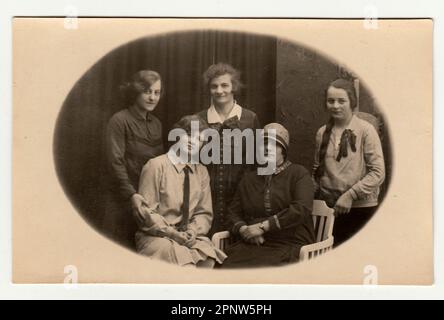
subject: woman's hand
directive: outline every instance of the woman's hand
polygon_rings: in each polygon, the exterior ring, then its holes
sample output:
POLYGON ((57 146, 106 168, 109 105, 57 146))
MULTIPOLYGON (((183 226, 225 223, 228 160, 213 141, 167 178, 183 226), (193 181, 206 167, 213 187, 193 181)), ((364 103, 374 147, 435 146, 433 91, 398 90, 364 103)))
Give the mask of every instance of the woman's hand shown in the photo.
POLYGON ((188 229, 185 233, 187 237, 187 239, 184 244, 186 246, 189 248, 190 248, 196 243, 196 239, 197 235, 195 231, 190 229, 188 229))
POLYGON ((261 228, 260 227, 260 223, 259 223, 252 225, 248 226, 244 226, 239 229, 239 232, 242 238, 248 242, 249 239, 256 237, 261 236, 264 234, 264 230, 261 228))
POLYGON ((177 242, 177 243, 181 245, 185 245, 185 244, 188 240, 188 234, 185 232, 180 232, 174 229, 174 231, 168 236, 173 240, 177 242))
POLYGON ((142 195, 136 193, 131 196, 131 201, 132 211, 136 219, 140 224, 144 224, 145 220, 145 216, 143 206, 149 207, 147 206, 149 206, 145 199, 142 195))
POLYGON ((345 214, 349 213, 350 210, 352 205, 353 200, 350 194, 351 193, 346 192, 340 196, 336 203, 334 207, 336 217, 338 215, 345 214))
POLYGON ((248 240, 246 240, 248 243, 257 245, 258 246, 262 245, 265 241, 264 237, 262 236, 257 236, 252 238, 251 238, 248 240))

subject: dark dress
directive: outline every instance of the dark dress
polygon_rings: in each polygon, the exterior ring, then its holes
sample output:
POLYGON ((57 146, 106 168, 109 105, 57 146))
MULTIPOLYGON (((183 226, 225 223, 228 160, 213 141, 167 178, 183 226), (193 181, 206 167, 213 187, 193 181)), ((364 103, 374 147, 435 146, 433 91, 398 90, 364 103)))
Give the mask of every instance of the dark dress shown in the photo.
POLYGON ((280 166, 272 176, 260 176, 253 172, 247 173, 240 183, 232 204, 229 208, 228 218, 231 224, 230 232, 240 240, 239 229, 244 225, 249 225, 268 220, 270 224, 270 230, 264 234, 265 242, 259 246, 247 243, 242 240, 236 242, 225 251, 228 256, 221 268, 230 268, 276 266, 298 261, 300 248, 305 245, 313 243, 315 238, 312 216, 313 195, 314 189, 310 175, 305 168, 287 161, 284 165, 280 166))
POLYGON ((132 216, 130 199, 133 194, 137 192, 139 184, 139 178, 143 167, 147 161, 164 153, 164 149, 162 139, 162 125, 158 118, 148 112, 146 119, 131 107, 120 111, 113 115, 109 121, 107 129, 107 158, 109 175, 107 181, 109 181, 108 189, 105 196, 105 210, 102 223, 103 228, 110 237, 122 244, 133 249, 135 248, 134 239, 134 235, 137 229, 136 223, 132 216))
MULTIPOLYGON (((227 229, 227 222, 226 218, 228 206, 232 201, 237 186, 243 176, 244 172, 254 170, 255 164, 246 164, 246 147, 245 142, 241 145, 232 144, 227 147, 231 148, 232 161, 231 164, 223 164, 221 160, 219 164, 209 164, 207 167, 210 177, 210 184, 212 196, 213 210, 214 215, 213 220, 212 227, 208 235, 210 237, 215 233, 227 229), (234 164, 233 158, 237 148, 242 148, 242 164, 234 164)), ((242 131, 246 129, 252 129, 254 134, 260 127, 257 115, 252 111, 243 107, 240 119, 235 117, 226 120, 223 124, 219 123, 209 123, 207 114, 208 108, 197 114, 208 123, 209 127, 217 130, 220 135, 220 159, 222 160, 224 149, 228 146, 223 143, 224 139, 224 129, 239 129, 242 131)))

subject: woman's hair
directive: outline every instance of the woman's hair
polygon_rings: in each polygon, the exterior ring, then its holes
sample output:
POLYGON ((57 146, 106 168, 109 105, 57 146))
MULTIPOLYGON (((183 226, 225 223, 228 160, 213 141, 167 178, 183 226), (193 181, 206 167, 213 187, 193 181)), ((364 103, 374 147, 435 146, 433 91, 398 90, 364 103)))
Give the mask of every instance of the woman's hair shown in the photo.
POLYGON ((324 106, 328 105, 327 104, 327 93, 329 88, 333 87, 337 89, 342 89, 346 92, 350 102, 350 106, 352 110, 355 110, 357 106, 357 100, 356 91, 354 85, 354 83, 350 81, 345 79, 339 78, 330 83, 328 87, 326 88, 324 96, 325 98, 325 102, 324 106))
MULTIPOLYGON (((325 158, 329 141, 334 123, 334 119, 330 118, 326 125, 325 130, 323 134, 319 150, 319 165, 314 174, 315 179, 318 180, 323 176, 325 169, 325 158)), ((331 82, 325 91, 325 107, 327 104, 327 92, 329 88, 333 87, 339 89, 343 89, 347 94, 350 101, 350 106, 352 110, 356 109, 357 105, 357 98, 355 89, 354 85, 351 81, 343 79, 337 79, 331 82)))
MULTIPOLYGON (((282 149, 282 153, 284 158, 284 161, 288 159, 288 151, 286 147, 285 147, 283 143, 275 139, 272 139, 276 141, 275 142, 276 147, 278 146, 282 149)), ((269 144, 269 139, 268 137, 264 137, 264 146, 267 146, 268 142, 269 144)))
MULTIPOLYGON (((120 90, 122 91, 123 95, 126 105, 133 105, 139 95, 149 89, 154 83, 158 81, 162 81, 159 73, 155 71, 149 70, 140 70, 134 74, 129 82, 127 82, 120 86, 120 90)), ((161 94, 163 94, 165 90, 161 89, 161 94)))
POLYGON ((206 121, 199 116, 197 115, 186 115, 173 125, 172 129, 176 129, 178 128, 182 129, 186 131, 188 135, 191 135, 191 126, 192 122, 197 121, 199 125, 199 133, 206 129, 210 128, 209 127, 206 121))
MULTIPOLYGON (((191 125, 193 121, 198 121, 199 127, 199 134, 204 130, 209 128, 209 127, 206 121, 199 116, 197 115, 187 115, 183 117, 177 122, 172 126, 171 130, 177 129, 181 129, 185 130, 188 135, 191 136, 191 125)), ((172 147, 173 145, 179 141, 179 137, 176 137, 176 141, 167 141, 168 149, 172 147)))
POLYGON ((203 73, 203 79, 205 88, 209 89, 211 81, 215 78, 223 75, 228 74, 231 76, 232 85, 233 89, 233 93, 238 93, 243 86, 243 85, 240 79, 240 72, 229 64, 220 62, 212 65, 203 73))

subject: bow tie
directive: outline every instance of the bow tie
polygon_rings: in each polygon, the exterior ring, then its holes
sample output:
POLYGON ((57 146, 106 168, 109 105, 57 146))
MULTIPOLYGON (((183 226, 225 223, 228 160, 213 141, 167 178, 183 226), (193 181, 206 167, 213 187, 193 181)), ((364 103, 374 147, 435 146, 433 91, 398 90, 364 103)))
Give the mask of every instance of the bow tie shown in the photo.
POLYGON ((211 123, 210 126, 218 131, 219 131, 223 129, 233 129, 240 128, 240 122, 238 117, 237 115, 227 119, 222 123, 211 123))
POLYGON ((335 160, 339 162, 342 157, 347 157, 348 155, 348 146, 349 144, 352 151, 352 152, 356 152, 356 136, 351 129, 346 129, 342 134, 339 146, 339 152, 335 160))

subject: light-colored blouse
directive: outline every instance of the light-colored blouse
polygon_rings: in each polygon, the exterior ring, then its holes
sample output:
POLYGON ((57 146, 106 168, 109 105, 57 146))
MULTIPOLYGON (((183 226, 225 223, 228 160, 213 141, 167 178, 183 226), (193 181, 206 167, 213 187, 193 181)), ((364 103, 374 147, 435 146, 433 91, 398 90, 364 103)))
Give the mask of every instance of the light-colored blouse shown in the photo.
MULTIPOLYGON (((182 220, 181 206, 183 202, 183 189, 185 174, 183 169, 187 164, 173 163, 166 153, 151 160, 143 167, 140 180, 139 188, 139 192, 148 202, 150 211, 161 215, 169 225, 174 226, 179 224, 182 220)), ((189 176, 190 187, 189 208, 189 223, 188 228, 194 230, 197 235, 206 235, 210 229, 213 216, 211 194, 209 180, 209 176, 206 167, 200 164, 191 164, 189 176)))
POLYGON ((197 264, 210 258, 219 263, 223 262, 226 256, 223 252, 215 247, 206 235, 210 230, 213 217, 211 193, 207 168, 200 164, 182 164, 177 161, 171 161, 175 158, 170 152, 150 160, 143 168, 139 185, 139 192, 145 199, 149 205, 145 217, 145 225, 141 226, 136 235, 136 244, 138 252, 147 256, 160 259, 174 264, 183 265, 197 264), (189 176, 190 189, 189 202, 189 217, 186 229, 191 229, 197 234, 196 242, 190 247, 177 243, 171 236, 172 229, 176 229, 184 217, 181 211, 183 200, 185 173, 185 166, 190 167, 189 176), (150 225, 146 223, 149 219, 150 225))
MULTIPOLYGON (((339 150, 339 138, 336 138, 332 131, 326 153, 324 174, 316 184, 316 188, 319 193, 321 198, 326 201, 329 205, 334 205, 337 199, 345 192, 349 192, 353 200, 352 207, 365 207, 376 206, 378 202, 379 188, 385 178, 385 172, 384 159, 380 139, 375 129, 372 124, 353 115, 349 125, 344 129, 350 129, 356 137, 356 150, 354 153, 348 144, 348 153, 347 157, 342 157, 339 162, 336 160, 339 150)), ((320 161, 319 152, 323 134, 326 128, 325 125, 317 131, 316 141, 315 158, 313 171, 315 173, 320 161)))

